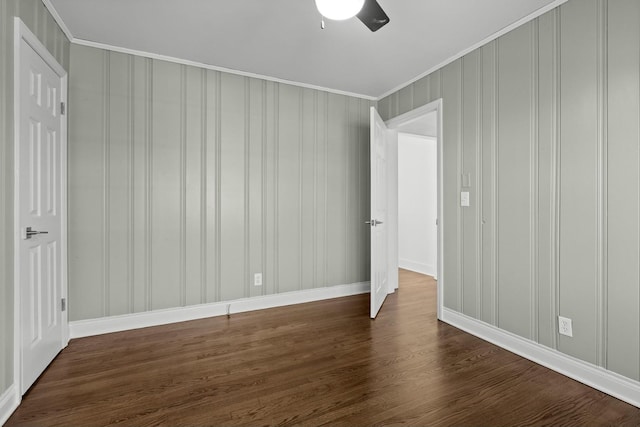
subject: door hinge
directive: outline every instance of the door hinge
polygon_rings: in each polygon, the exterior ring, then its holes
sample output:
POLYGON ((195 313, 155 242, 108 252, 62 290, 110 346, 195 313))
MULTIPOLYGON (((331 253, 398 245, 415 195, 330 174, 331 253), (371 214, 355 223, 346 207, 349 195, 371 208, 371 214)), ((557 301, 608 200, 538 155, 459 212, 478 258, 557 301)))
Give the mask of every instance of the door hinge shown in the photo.
POLYGON ((60 106, 61 115, 64 115, 65 113, 65 104, 66 103, 62 102, 61 101, 60 106))
POLYGON ((63 298, 61 300, 61 310, 62 312, 66 311, 66 300, 67 299, 63 298))

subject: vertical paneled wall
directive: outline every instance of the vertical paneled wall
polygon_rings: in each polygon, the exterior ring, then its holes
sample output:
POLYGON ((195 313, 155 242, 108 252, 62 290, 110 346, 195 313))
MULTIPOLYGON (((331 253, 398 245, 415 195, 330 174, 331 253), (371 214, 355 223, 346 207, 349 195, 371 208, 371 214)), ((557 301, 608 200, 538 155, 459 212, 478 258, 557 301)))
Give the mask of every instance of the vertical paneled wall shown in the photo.
POLYGON ((13 132, 13 86, 14 54, 13 47, 14 17, 18 15, 64 68, 68 70, 69 60, 69 41, 57 25, 48 11, 40 0, 0 0, 0 395, 12 384, 13 380, 13 266, 13 187, 14 183, 13 152, 14 139, 13 132))
POLYGON ((635 0, 572 0, 378 102, 383 118, 393 117, 441 97, 444 105, 444 252, 445 306, 636 380, 640 379, 640 129, 640 3, 635 0), (573 338, 560 336, 557 332, 557 315, 573 318, 573 338), (471 207, 459 207, 459 191, 471 192, 471 207))
POLYGON ((609 66, 599 68, 599 96, 604 100, 597 116, 600 162, 603 168, 600 183, 603 210, 601 214, 602 240, 600 265, 602 282, 598 290, 603 297, 598 308, 603 322, 599 324, 601 340, 600 355, 602 362, 611 369, 628 377, 637 379, 640 375, 640 336, 639 332, 640 316, 640 145, 640 3, 633 0, 616 1, 610 0, 606 9, 599 9, 599 28, 604 38, 601 42, 599 53, 609 66))
POLYGON ((368 281, 368 230, 364 223, 369 211, 369 113, 370 101, 93 48, 72 45, 70 80, 69 201, 69 294, 71 320, 77 320, 220 301, 364 281, 368 281), (254 273, 263 273, 263 287, 253 287, 254 273))

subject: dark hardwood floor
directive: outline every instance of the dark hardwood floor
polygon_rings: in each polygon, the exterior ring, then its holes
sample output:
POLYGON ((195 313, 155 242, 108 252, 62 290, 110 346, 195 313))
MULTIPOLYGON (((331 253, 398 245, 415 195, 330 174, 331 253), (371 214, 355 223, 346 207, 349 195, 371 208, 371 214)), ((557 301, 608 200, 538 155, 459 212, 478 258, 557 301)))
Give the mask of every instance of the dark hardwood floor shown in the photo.
POLYGON ((26 395, 20 407, 7 422, 7 426, 30 425, 92 426, 113 425, 147 426, 158 425, 352 425, 359 426, 380 425, 457 426, 574 425, 585 426, 640 425, 640 410, 436 320, 436 285, 432 278, 401 270, 400 291, 388 297, 376 321, 368 319, 369 295, 363 295, 208 319, 73 340, 26 395))

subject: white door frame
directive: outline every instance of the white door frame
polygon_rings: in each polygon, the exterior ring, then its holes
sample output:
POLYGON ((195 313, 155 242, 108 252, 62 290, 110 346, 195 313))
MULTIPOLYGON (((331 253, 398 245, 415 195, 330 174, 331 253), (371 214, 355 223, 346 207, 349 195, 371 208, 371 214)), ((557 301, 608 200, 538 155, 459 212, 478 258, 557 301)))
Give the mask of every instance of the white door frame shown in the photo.
MULTIPOLYGON (((397 130, 402 126, 422 118, 426 115, 433 112, 437 113, 437 206, 437 219, 438 223, 437 230, 437 318, 442 320, 444 286, 443 251, 443 243, 444 239, 443 226, 444 222, 443 207, 443 108, 443 100, 441 98, 430 103, 410 111, 387 120, 386 123, 388 128, 397 130)), ((397 223, 395 230, 389 229, 389 240, 395 239, 397 241, 398 236, 397 223)), ((396 163, 398 158, 397 154, 389 157, 396 159, 396 163)), ((394 192, 397 200, 397 185, 394 192)), ((397 144, 395 144, 395 150, 397 150, 397 144)), ((397 163, 395 169, 397 173, 397 163)), ((394 292, 391 288, 389 291, 394 292)))
MULTIPOLYGON (((35 51, 60 78, 61 86, 60 102, 67 103, 67 94, 68 74, 47 49, 23 22, 20 18, 14 17, 14 24, 14 188, 14 330, 14 385, 19 403, 22 398, 21 391, 21 339, 22 333, 20 311, 20 270, 19 257, 20 233, 19 226, 20 194, 19 190, 20 178, 19 159, 21 138, 20 89, 21 85, 20 60, 23 41, 35 51)), ((60 138, 60 195, 61 199, 60 208, 61 230, 60 240, 61 246, 61 297, 67 300, 67 285, 68 281, 67 270, 67 116, 60 114, 61 125, 60 138)), ((69 341, 68 318, 68 309, 62 312, 62 328, 63 332, 61 349, 65 347, 69 341)))

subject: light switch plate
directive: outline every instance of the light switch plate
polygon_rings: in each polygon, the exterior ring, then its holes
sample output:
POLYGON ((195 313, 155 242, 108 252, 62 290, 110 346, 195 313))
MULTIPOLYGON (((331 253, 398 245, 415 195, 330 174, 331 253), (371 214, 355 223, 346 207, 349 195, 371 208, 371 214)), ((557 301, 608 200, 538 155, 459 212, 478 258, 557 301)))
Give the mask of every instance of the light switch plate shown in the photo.
POLYGON ((462 207, 466 207, 470 206, 470 199, 469 192, 461 192, 460 202, 462 207))

